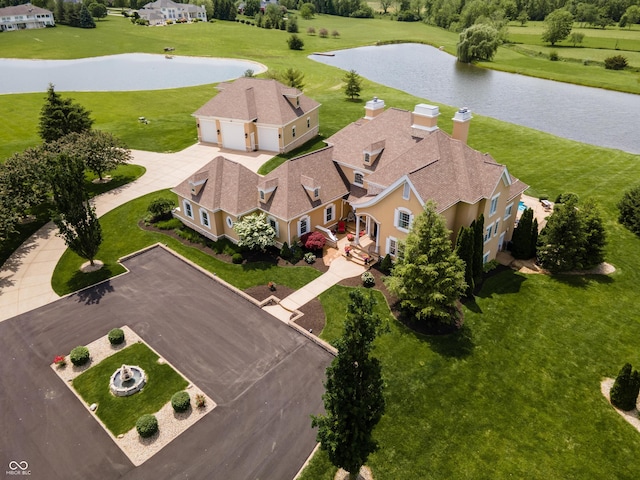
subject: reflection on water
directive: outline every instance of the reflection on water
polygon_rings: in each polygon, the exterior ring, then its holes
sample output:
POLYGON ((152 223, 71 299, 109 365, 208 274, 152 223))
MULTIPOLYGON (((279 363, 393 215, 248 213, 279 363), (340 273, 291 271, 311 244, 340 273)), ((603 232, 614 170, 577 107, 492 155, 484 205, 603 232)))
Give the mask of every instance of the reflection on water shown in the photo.
POLYGON ((69 60, 46 60, 0 59, 0 69, 2 76, 0 83, 0 94, 17 93, 46 92, 49 83, 53 83, 58 91, 134 91, 176 88, 214 83, 237 78, 243 75, 246 70, 251 69, 257 74, 265 70, 264 66, 255 62, 232 59, 143 54, 124 54, 118 55, 69 60))
POLYGON ((431 46, 416 44, 398 44, 375 47, 365 47, 335 52, 335 56, 310 56, 314 60, 348 70, 353 69, 366 78, 428 100, 457 107, 469 107, 473 112, 547 132, 552 134, 586 143, 620 149, 640 155, 640 95, 636 95, 568 84, 480 68, 457 62, 456 58, 431 46))

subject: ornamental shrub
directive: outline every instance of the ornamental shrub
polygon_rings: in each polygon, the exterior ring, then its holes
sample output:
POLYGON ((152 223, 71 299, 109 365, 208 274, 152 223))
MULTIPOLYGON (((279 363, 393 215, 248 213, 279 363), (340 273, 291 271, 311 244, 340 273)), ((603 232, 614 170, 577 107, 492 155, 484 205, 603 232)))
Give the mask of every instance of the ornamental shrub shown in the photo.
POLYGON ((136 429, 141 438, 147 438, 153 436, 158 430, 158 424, 157 419, 154 415, 150 414, 147 414, 140 416, 136 423, 136 429))
POLYGON ((632 232, 639 236, 640 236, 640 183, 625 192, 622 198, 617 205, 619 212, 618 221, 632 232))
POLYGON ((162 197, 153 200, 148 207, 148 211, 155 219, 167 216, 175 206, 175 202, 171 199, 162 197))
POLYGON ((392 260, 390 254, 387 254, 383 259, 380 264, 379 268, 382 273, 386 275, 389 275, 393 266, 392 260))
POLYGON ((201 408, 205 407, 206 405, 206 398, 202 393, 201 395, 200 393, 195 395, 195 403, 196 407, 201 408))
POLYGON ((365 287, 369 288, 374 286, 375 284, 375 278, 368 270, 361 275, 361 279, 364 287, 365 287))
POLYGON ((305 262, 309 264, 313 264, 314 263, 316 259, 316 255, 310 252, 306 252, 308 253, 305 253, 304 258, 305 262))
POLYGON ((70 353, 70 359, 74 366, 79 366, 83 365, 88 362, 90 357, 88 348, 84 346, 76 346, 70 353))
POLYGON ((171 399, 171 403, 173 408, 176 413, 185 412, 190 406, 190 397, 188 392, 184 391, 181 391, 174 394, 171 399))
POLYGON ((559 59, 559 55, 557 51, 555 50, 551 50, 549 53, 549 59, 552 61, 558 61, 559 59))
POLYGON ((305 248, 309 250, 321 250, 325 246, 326 240, 325 236, 320 232, 314 231, 306 238, 306 242, 304 244, 305 248))
POLYGON ((291 251, 287 242, 284 242, 284 243, 280 251, 280 255, 282 259, 288 260, 291 256, 291 251))
POLYGON ((304 44, 303 40, 295 34, 292 34, 287 41, 288 45, 291 50, 303 50, 304 44))
POLYGON ((605 66, 605 69, 622 70, 628 66, 628 62, 625 56, 619 55, 614 56, 605 58, 604 62, 605 66))
POLYGON ((232 263, 235 264, 240 264, 243 262, 243 258, 242 254, 238 253, 236 253, 232 255, 232 263))
POLYGON ((111 345, 118 345, 124 342, 125 336, 125 335, 122 329, 118 328, 115 328, 108 332, 108 338, 111 345))
POLYGON ((610 400, 613 405, 625 411, 633 410, 636 406, 638 395, 640 391, 640 375, 637 370, 632 371, 632 364, 626 363, 622 368, 619 373, 610 392, 610 400))

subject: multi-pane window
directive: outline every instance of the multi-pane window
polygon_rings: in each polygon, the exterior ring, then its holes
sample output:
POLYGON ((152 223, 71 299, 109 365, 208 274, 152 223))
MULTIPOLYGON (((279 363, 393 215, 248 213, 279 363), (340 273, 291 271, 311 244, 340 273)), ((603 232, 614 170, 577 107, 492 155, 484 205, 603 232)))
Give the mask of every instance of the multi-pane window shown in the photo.
POLYGON ((511 216, 513 208, 513 203, 510 204, 506 206, 504 218, 505 220, 511 216))
POLYGON ((294 125, 292 128, 292 137, 294 137, 295 139, 296 135, 296 128, 294 125))
POLYGON ((398 252, 398 243, 396 239, 390 237, 389 240, 388 253, 392 256, 396 257, 398 252))
POLYGON ((309 217, 304 217, 300 219, 299 224, 299 236, 301 236, 309 232, 309 217))
POLYGON ((332 204, 325 209, 325 223, 328 223, 332 221, 334 216, 334 207, 332 204))
POLYGON ((190 202, 189 202, 185 200, 184 203, 184 212, 186 216, 193 219, 193 210, 191 205, 190 202))
POLYGON ((398 216, 398 228, 405 229, 403 230, 408 230, 410 226, 410 224, 411 216, 409 212, 403 211, 399 211, 398 216))
POLYGON ((363 185, 363 181, 364 177, 363 173, 359 172, 355 172, 354 175, 354 184, 357 185, 363 185))
POLYGON ((491 200, 489 216, 490 214, 490 216, 496 213, 498 204, 499 195, 495 195, 491 200))
POLYGON ((210 227, 210 222, 208 212, 205 210, 200 210, 201 223, 203 226, 210 227))
POLYGON ((310 119, 308 116, 307 121, 307 128, 310 128, 310 119))
POLYGON ((493 224, 492 224, 487 227, 486 228, 484 238, 484 242, 488 242, 490 240, 493 227, 493 224))
POLYGON ((493 236, 497 235, 499 227, 499 220, 497 220, 495 224, 493 236))

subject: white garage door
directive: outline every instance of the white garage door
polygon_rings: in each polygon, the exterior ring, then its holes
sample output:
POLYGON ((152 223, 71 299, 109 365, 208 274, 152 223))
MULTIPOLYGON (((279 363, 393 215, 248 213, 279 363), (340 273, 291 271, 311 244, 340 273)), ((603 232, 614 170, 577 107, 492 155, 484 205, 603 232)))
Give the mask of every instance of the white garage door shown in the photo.
POLYGON ((216 125, 214 120, 200 120, 201 141, 207 143, 218 143, 216 125))
POLYGON ((246 145, 244 135, 244 125, 241 123, 227 123, 221 122, 222 143, 224 148, 235 150, 246 151, 246 145))
POLYGON ((279 152, 280 150, 279 146, 278 129, 274 128, 262 127, 258 126, 257 130, 258 132, 258 146, 260 150, 279 152))

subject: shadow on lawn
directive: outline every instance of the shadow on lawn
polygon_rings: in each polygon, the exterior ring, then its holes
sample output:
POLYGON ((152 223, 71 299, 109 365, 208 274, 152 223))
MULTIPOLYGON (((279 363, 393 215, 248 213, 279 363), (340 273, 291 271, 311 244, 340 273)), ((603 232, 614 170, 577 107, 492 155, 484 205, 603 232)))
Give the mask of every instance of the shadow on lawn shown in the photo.
POLYGON ((100 270, 89 273, 84 273, 80 271, 75 272, 73 276, 67 284, 74 291, 79 303, 84 303, 88 305, 93 304, 98 304, 102 298, 108 293, 113 292, 113 287, 109 281, 104 281, 113 276, 112 270, 109 266, 105 265, 100 270), (92 287, 84 288, 88 285, 93 285, 92 287))
POLYGON ((608 275, 600 274, 590 274, 586 275, 574 274, 556 274, 548 276, 552 281, 561 283, 570 286, 581 288, 585 288, 592 284, 612 284, 615 280, 608 275))
POLYGON ((421 336, 430 346, 432 350, 446 357, 459 358, 463 358, 471 355, 475 346, 473 339, 472 331, 468 325, 464 324, 459 330, 453 333, 445 335, 431 335, 421 336))
MULTIPOLYGON (((509 294, 514 294, 519 293, 521 286, 527 278, 526 276, 508 268, 496 275, 486 278, 479 291, 475 292, 475 295, 480 298, 490 298, 494 295, 509 294)), ((467 307, 474 311, 469 304, 465 303, 467 307)))

